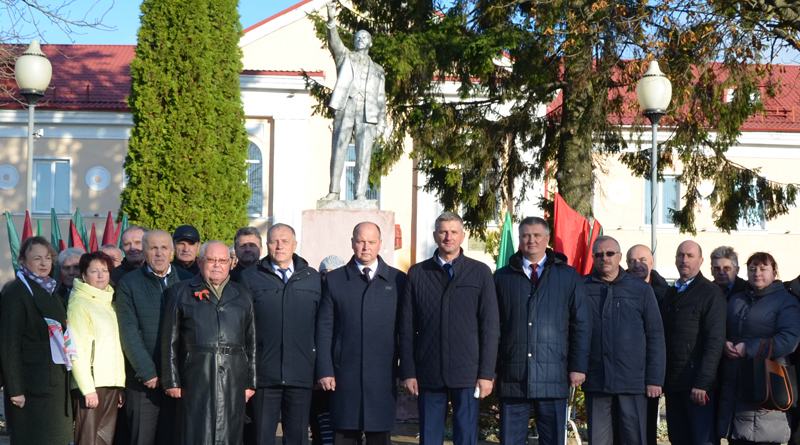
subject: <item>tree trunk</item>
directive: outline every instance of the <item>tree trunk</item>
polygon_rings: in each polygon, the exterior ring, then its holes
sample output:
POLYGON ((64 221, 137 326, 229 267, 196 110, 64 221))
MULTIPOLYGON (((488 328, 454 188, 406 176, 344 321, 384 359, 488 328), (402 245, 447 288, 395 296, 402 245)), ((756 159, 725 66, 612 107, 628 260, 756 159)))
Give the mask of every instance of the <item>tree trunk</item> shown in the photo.
POLYGON ((593 86, 591 82, 592 62, 592 53, 589 45, 585 44, 580 52, 565 59, 564 81, 566 85, 562 92, 563 106, 558 150, 556 162, 557 171, 556 178, 559 192, 567 204, 587 219, 592 216, 592 205, 591 200, 593 192, 592 159, 592 135, 589 112, 593 95, 593 86))

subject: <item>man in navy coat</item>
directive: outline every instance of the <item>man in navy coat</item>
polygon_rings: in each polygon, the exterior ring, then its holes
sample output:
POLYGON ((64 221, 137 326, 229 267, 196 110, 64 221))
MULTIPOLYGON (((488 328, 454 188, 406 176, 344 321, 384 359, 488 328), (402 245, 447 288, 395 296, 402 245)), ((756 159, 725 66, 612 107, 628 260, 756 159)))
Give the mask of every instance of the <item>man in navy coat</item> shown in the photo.
POLYGON ((360 440, 363 432, 368 445, 390 445, 390 431, 394 429, 396 420, 397 330, 397 308, 405 286, 406 274, 387 265, 379 255, 381 244, 381 234, 378 226, 370 222, 362 222, 355 226, 352 237, 353 256, 347 265, 328 273, 317 317, 316 342, 318 350, 316 372, 320 386, 330 393, 330 418, 336 445, 351 445, 360 440))
POLYGON ((437 218, 433 235, 438 247, 432 257, 411 267, 401 307, 399 335, 400 343, 400 377, 407 392, 419 396, 418 403, 420 414, 420 445, 441 445, 443 441, 448 398, 453 402, 453 441, 455 445, 477 445, 479 400, 491 393, 498 349, 499 327, 498 304, 491 270, 486 264, 466 257, 460 246, 466 237, 461 217, 453 212, 445 212, 437 218))

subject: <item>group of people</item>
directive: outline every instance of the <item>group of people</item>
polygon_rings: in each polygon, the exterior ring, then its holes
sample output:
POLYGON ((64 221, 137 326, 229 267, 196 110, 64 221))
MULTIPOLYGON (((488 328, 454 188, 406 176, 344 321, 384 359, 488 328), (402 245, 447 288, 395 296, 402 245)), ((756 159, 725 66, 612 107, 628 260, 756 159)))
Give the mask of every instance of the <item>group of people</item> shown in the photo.
POLYGON ((452 406, 454 444, 477 444, 479 401, 495 390, 500 399, 500 437, 503 444, 525 444, 532 408, 542 445, 563 445, 570 388, 583 387, 591 444, 654 444, 660 395, 665 394, 670 442, 684 444, 716 444, 722 436, 732 443, 786 443, 797 428, 786 411, 765 411, 746 397, 747 383, 741 368, 769 342, 772 359, 787 365, 800 339, 799 279, 785 285, 777 279, 777 264, 770 254, 758 251, 747 260, 748 282, 738 278, 738 258, 732 247, 719 247, 710 254, 713 282, 702 275, 703 251, 695 241, 684 241, 675 253, 680 279, 671 287, 653 268, 653 257, 647 246, 635 245, 626 252, 627 269, 621 268, 622 248, 614 238, 600 235, 592 245, 594 271, 582 278, 563 255, 548 248, 550 230, 546 220, 530 216, 519 224, 519 251, 494 275, 485 263, 466 257, 461 246, 466 236, 460 216, 448 211, 436 218, 433 237, 438 247, 430 258, 412 266, 407 274, 388 265, 379 255, 382 243, 380 226, 364 221, 352 229, 352 259, 325 258, 318 272, 298 255, 294 228, 276 223, 266 233, 267 256, 261 258, 262 235, 253 227, 238 229, 232 248, 217 240, 202 242, 196 227, 180 226, 173 234, 131 225, 121 236, 122 253, 112 245, 91 253, 69 248, 59 253, 42 237, 29 237, 20 247, 17 278, 3 290, 0 302, 0 353, 12 444, 212 444, 273 444, 279 420, 285 445, 306 444, 310 422, 316 443, 388 445, 396 422, 397 384, 418 398, 421 444, 442 444, 449 401, 452 406))

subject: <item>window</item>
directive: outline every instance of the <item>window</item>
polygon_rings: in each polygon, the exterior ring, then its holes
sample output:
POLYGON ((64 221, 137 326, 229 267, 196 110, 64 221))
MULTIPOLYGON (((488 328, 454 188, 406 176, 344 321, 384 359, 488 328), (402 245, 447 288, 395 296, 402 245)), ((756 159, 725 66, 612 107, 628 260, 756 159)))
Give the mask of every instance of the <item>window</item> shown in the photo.
MULTIPOLYGON (((766 229, 766 221, 759 202, 757 200, 755 214, 748 217, 748 215, 742 215, 737 223, 737 230, 762 230, 766 229)), ((752 183, 753 187, 757 187, 757 179, 754 179, 752 183)))
POLYGON ((263 166, 261 150, 255 143, 251 142, 248 147, 247 172, 247 181, 251 191, 250 201, 248 203, 248 212, 249 216, 255 216, 260 217, 263 213, 264 194, 263 187, 263 166))
MULTIPOLYGON (((679 183, 675 177, 666 177, 658 183, 657 220, 659 225, 674 225, 674 222, 670 216, 669 210, 679 210, 679 183)), ((645 179, 645 196, 644 217, 645 225, 651 225, 651 183, 649 179, 645 179)))
POLYGON ((71 213, 71 169, 69 160, 53 159, 35 159, 33 169, 33 188, 32 192, 33 212, 49 213, 52 207, 58 213, 71 213))
MULTIPOLYGON (((345 180, 344 189, 346 193, 345 199, 354 201, 356 193, 356 185, 355 181, 356 167, 355 145, 351 144, 348 148, 344 166, 345 166, 345 175, 344 173, 345 180)), ((368 182, 365 197, 369 200, 378 200, 378 190, 371 187, 368 182)))

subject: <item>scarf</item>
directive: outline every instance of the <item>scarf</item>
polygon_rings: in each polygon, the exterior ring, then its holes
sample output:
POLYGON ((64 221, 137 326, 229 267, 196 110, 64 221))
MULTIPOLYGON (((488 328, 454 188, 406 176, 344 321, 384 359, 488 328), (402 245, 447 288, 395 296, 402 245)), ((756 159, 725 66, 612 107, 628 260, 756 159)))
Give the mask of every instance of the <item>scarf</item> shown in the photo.
POLYGON ((20 265, 19 270, 25 277, 32 281, 37 283, 41 287, 50 294, 52 294, 57 286, 58 282, 49 276, 41 277, 35 274, 30 271, 24 266, 20 265))

